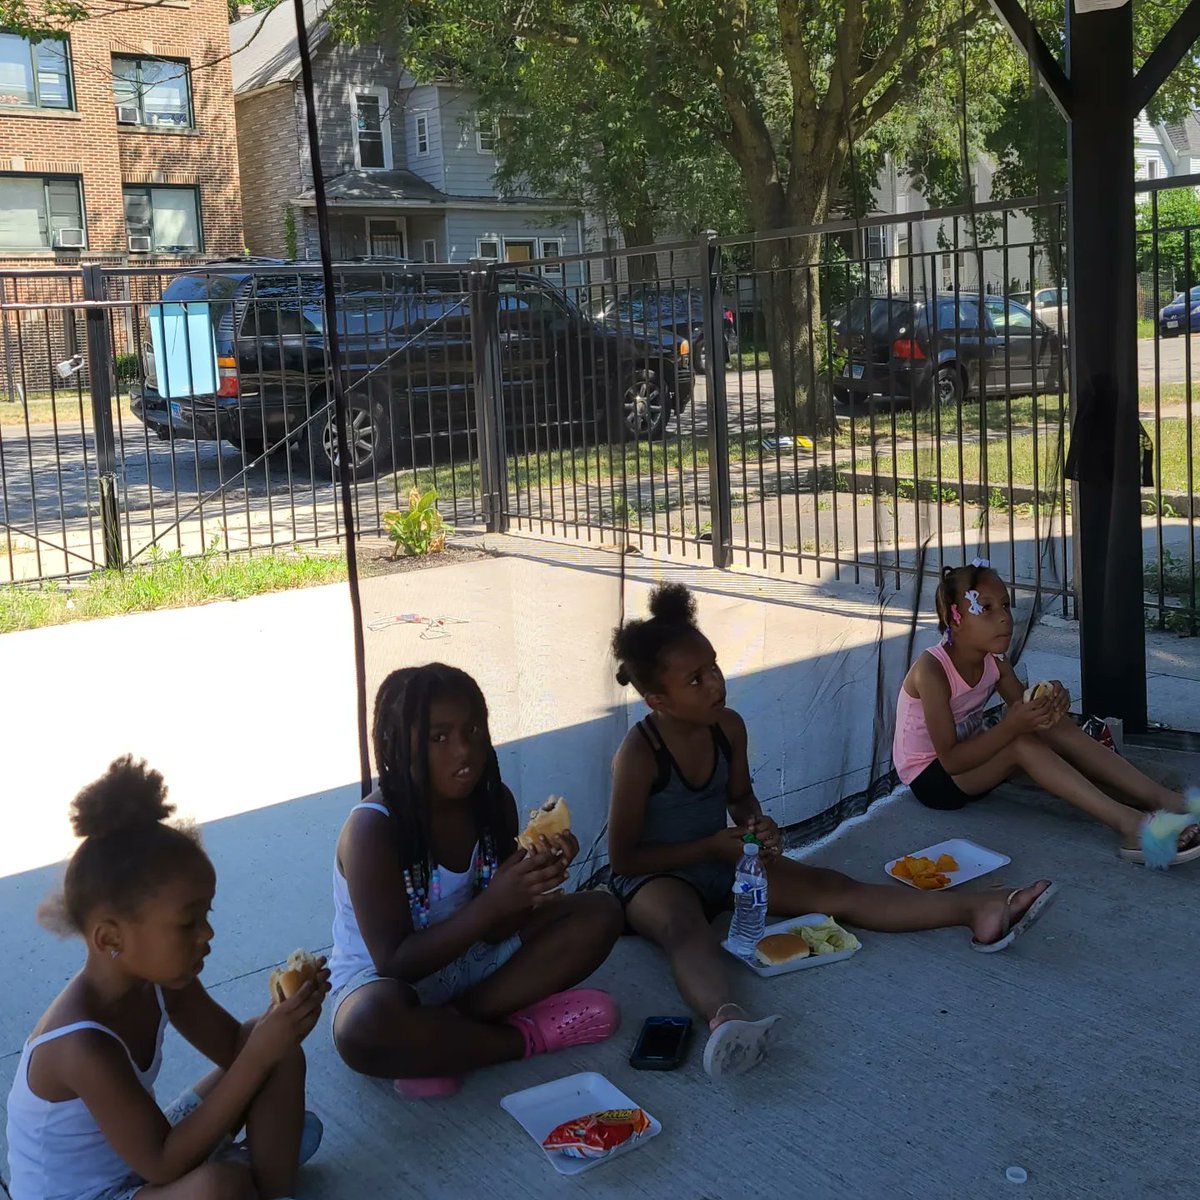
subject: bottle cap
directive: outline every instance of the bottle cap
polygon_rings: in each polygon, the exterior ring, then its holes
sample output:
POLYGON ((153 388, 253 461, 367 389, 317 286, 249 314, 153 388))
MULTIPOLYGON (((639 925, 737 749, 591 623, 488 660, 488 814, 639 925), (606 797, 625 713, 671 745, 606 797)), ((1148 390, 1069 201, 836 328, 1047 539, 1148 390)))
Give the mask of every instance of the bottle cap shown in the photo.
POLYGON ((746 835, 743 839, 743 849, 744 853, 753 856, 758 854, 761 847, 761 843, 751 835, 746 835))

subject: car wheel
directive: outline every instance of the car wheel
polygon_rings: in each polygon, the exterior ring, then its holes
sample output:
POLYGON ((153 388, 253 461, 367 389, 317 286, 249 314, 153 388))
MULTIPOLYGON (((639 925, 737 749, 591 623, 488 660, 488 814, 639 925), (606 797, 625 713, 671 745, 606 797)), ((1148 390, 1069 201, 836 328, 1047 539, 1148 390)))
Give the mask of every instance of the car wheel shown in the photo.
POLYGON ((610 437, 614 440, 646 440, 660 436, 665 426, 668 414, 669 397, 662 384, 659 372, 650 367, 634 367, 626 372, 614 398, 615 410, 610 415, 610 437))
POLYGON ((964 383, 961 369, 955 364, 946 364, 939 368, 936 379, 936 399, 939 407, 958 407, 961 403, 964 393, 964 383))
MULTIPOLYGON (((355 398, 349 402, 348 437, 352 478, 371 479, 387 467, 390 457, 389 428, 381 405, 366 398, 355 398)), ((333 408, 331 404, 328 409, 312 422, 308 436, 314 470, 325 478, 337 479, 340 466, 333 408)))

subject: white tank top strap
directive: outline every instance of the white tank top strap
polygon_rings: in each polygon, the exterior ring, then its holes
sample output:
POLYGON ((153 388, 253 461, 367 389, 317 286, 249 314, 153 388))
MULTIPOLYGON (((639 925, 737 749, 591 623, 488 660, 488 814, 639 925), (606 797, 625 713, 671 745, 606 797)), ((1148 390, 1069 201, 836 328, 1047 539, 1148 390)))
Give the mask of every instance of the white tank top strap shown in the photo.
POLYGON ((378 812, 385 816, 390 816, 389 810, 384 805, 377 802, 368 801, 364 801, 357 804, 352 808, 351 812, 368 809, 378 812))
POLYGON ((69 1024, 47 1032, 31 1039, 25 1045, 25 1052, 30 1052, 42 1045, 73 1033, 86 1030, 94 1030, 106 1034, 122 1045, 128 1051, 123 1039, 111 1029, 97 1022, 86 1020, 69 1024))

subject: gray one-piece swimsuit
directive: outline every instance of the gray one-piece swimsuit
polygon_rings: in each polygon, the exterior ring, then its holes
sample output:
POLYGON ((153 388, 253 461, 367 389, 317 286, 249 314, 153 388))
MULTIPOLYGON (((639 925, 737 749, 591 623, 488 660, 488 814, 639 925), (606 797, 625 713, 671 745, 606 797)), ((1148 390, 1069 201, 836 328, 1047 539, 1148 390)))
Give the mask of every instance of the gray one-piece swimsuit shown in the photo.
MULTIPOLYGON (((655 755, 658 771, 646 803, 644 821, 639 845, 663 845, 699 840, 713 835, 727 827, 727 806, 732 748, 723 731, 716 725, 712 726, 715 759, 712 774, 705 784, 696 789, 687 783, 649 716, 635 726, 655 755)), ((698 892, 709 918, 729 907, 734 874, 734 867, 718 860, 640 876, 611 875, 610 887, 622 903, 627 904, 642 886, 654 878, 667 877, 682 879, 698 892)))

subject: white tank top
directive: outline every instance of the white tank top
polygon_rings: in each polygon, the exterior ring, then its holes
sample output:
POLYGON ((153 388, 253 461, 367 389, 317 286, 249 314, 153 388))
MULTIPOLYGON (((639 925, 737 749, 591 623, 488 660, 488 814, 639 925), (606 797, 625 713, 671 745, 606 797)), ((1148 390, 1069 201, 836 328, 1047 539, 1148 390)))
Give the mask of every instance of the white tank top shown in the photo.
MULTIPOLYGON (((338 866, 335 852, 333 871, 334 916, 333 927, 333 948, 329 965, 331 993, 335 993, 361 971, 374 965, 359 928, 350 897, 348 885, 338 866)), ((429 920, 431 926, 447 920, 466 905, 472 897, 478 843, 471 854, 471 865, 465 872, 455 872, 439 865, 440 899, 430 901, 429 920)), ((383 804, 369 801, 354 806, 352 812, 366 808, 390 817, 388 810, 383 804)), ((407 895, 399 898, 407 906, 407 895)))
POLYGON ((31 1055, 39 1046, 83 1030, 96 1030, 117 1040, 125 1050, 139 1083, 152 1095, 162 1061, 162 1045, 167 1019, 162 991, 155 987, 160 1013, 153 1061, 145 1071, 140 1069, 122 1038, 106 1026, 92 1021, 75 1022, 33 1038, 25 1044, 8 1101, 7 1124, 10 1177, 9 1190, 12 1200, 76 1200, 97 1195, 130 1179, 133 1171, 111 1146, 82 1098, 54 1102, 38 1097, 28 1086, 28 1068, 31 1055))

